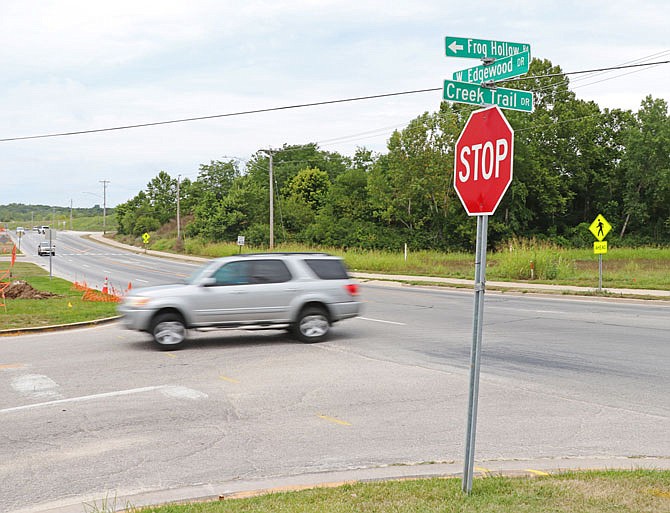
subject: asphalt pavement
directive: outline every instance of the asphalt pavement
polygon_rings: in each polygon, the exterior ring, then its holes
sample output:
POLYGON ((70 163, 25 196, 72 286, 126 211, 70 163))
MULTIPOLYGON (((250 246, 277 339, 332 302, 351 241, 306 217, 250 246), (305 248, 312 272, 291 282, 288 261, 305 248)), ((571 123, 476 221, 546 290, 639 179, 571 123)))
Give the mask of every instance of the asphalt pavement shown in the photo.
MULTIPOLYGON (((276 476, 258 479, 239 479, 188 487, 146 491, 138 494, 113 497, 118 512, 128 505, 136 507, 186 501, 211 501, 245 497, 268 493, 317 487, 335 486, 347 483, 397 479, 443 477, 462 478, 463 461, 440 462, 361 468, 298 475, 276 476)), ((501 475, 518 476, 538 476, 570 470, 603 469, 659 469, 670 470, 670 458, 575 458, 568 457, 526 460, 516 459, 510 460, 476 461, 475 476, 501 475)), ((487 281, 487 289, 501 292, 566 294, 594 296, 598 291, 594 288, 535 283, 522 283, 487 281)), ((474 286, 472 280, 433 277, 352 272, 355 278, 362 281, 380 281, 388 283, 437 285, 465 288, 474 286)), ((110 512, 110 498, 85 498, 77 497, 10 512, 11 513, 81 513, 83 503, 93 507, 100 506, 105 501, 110 512)), ((670 300, 670 290, 618 289, 603 290, 608 298, 640 298, 670 300)), ((149 250, 145 253, 155 256, 195 262, 204 262, 208 259, 149 250)), ((103 237, 101 233, 91 233, 91 237, 100 242, 144 254, 143 249, 125 245, 103 237)))

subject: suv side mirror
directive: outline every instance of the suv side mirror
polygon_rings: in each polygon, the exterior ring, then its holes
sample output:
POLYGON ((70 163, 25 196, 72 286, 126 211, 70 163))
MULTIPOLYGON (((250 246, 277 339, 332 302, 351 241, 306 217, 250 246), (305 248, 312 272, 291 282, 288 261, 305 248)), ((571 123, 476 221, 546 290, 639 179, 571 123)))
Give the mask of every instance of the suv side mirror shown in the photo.
POLYGON ((214 286, 218 283, 215 277, 208 277, 203 279, 200 283, 200 285, 204 287, 209 287, 214 286))

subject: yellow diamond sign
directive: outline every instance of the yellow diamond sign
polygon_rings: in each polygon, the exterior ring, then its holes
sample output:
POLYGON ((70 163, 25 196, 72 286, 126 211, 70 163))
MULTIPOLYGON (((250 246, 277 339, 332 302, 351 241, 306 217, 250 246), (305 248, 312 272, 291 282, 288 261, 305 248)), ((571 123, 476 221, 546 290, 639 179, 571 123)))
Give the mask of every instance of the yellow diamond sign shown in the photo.
POLYGON ((603 216, 599 214, 593 222, 588 228, 598 241, 603 241, 603 240, 611 230, 611 226, 603 216))

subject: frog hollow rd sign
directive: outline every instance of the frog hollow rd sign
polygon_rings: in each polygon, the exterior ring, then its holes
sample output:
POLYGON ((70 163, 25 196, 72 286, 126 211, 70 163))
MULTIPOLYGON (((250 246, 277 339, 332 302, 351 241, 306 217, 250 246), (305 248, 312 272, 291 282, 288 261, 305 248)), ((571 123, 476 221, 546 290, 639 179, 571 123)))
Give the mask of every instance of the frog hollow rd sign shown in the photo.
POLYGON ((454 187, 468 215, 492 215, 496 209, 512 180, 514 132, 498 106, 493 106, 475 111, 470 116, 456 143, 454 174, 454 187))

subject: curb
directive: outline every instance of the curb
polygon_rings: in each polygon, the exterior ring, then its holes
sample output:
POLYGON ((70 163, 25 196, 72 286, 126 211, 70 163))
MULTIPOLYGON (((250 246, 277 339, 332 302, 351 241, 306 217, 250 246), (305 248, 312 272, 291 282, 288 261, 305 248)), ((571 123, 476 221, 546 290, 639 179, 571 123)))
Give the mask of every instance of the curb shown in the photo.
MULTIPOLYGON (((115 508, 108 511, 131 511, 135 508, 163 506, 163 505, 214 502, 247 498, 263 495, 298 491, 321 488, 333 488, 351 484, 428 479, 462 479, 463 464, 459 461, 414 463, 324 471, 290 475, 242 479, 232 478, 218 482, 207 483, 167 489, 139 490, 114 497, 115 508)), ((670 458, 654 457, 637 458, 621 457, 574 457, 560 458, 478 461, 474 472, 475 478, 484 478, 493 476, 535 478, 572 471, 623 470, 670 470, 670 458)), ((39 504, 12 513, 79 513, 83 506, 85 511, 102 511, 95 506, 108 500, 105 496, 86 496, 39 504)))
POLYGON ((147 250, 106 238, 104 235, 98 232, 87 233, 86 237, 94 240, 102 244, 123 249, 136 254, 143 254, 180 261, 185 261, 197 263, 202 263, 210 261, 212 259, 190 255, 184 255, 153 250, 147 250))
MULTIPOLYGON (((670 301, 670 291, 666 290, 632 289, 604 289, 600 292, 593 288, 564 285, 491 281, 486 281, 486 289, 492 291, 526 294, 528 293, 569 295, 600 299, 636 299, 670 301)), ((474 280, 423 276, 396 275, 358 272, 350 272, 351 276, 359 280, 389 282, 396 282, 409 285, 448 287, 466 289, 474 287, 474 280)))
POLYGON ((83 321, 75 323, 60 325, 40 326, 34 327, 16 328, 12 329, 0 330, 0 337, 5 336, 12 336, 45 332, 56 331, 86 327, 90 327, 107 324, 111 323, 121 318, 121 316, 108 317, 110 318, 97 319, 89 321, 83 321))

